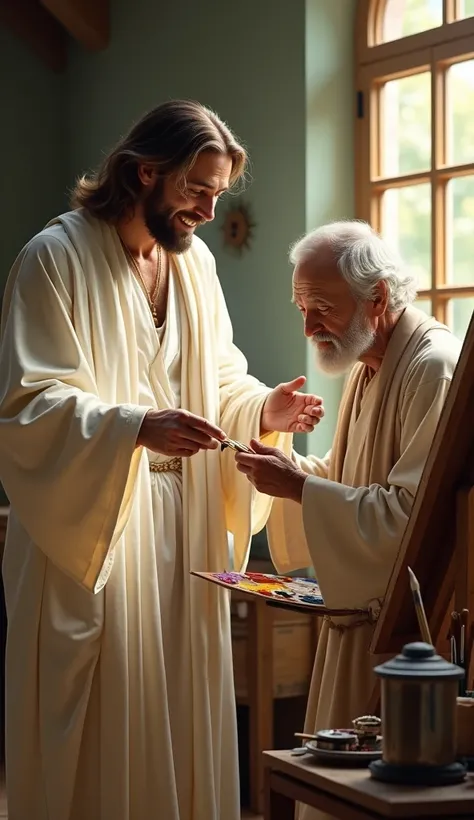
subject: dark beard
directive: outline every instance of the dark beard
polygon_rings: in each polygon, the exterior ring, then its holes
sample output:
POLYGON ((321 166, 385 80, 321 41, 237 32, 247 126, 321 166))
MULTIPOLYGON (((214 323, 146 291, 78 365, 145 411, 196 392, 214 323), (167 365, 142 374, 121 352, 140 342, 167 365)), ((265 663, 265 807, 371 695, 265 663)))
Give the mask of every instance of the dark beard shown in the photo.
POLYGON ((145 223, 148 230, 151 235, 166 252, 179 254, 188 250, 192 245, 193 234, 184 232, 180 234, 173 226, 173 218, 175 214, 173 210, 163 208, 163 181, 158 180, 155 188, 145 200, 143 204, 143 210, 145 223))

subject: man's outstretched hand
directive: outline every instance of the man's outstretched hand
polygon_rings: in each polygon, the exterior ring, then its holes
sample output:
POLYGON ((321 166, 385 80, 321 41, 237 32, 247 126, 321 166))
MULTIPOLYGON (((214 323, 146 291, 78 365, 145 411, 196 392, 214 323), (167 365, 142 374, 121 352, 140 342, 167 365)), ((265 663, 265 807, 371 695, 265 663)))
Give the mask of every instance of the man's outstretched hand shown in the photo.
POLYGON ((304 386, 307 377, 301 376, 291 381, 278 385, 267 397, 263 409, 261 421, 262 433, 275 431, 293 433, 297 432, 310 433, 324 416, 324 410, 321 398, 315 395, 297 392, 304 386))

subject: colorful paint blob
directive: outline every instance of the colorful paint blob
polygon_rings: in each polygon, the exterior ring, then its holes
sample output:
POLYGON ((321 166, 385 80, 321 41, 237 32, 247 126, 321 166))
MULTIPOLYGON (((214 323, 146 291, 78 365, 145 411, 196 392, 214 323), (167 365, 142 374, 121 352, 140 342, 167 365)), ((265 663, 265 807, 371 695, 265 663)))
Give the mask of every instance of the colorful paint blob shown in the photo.
POLYGON ((210 573, 200 572, 194 574, 233 589, 237 589, 267 598, 273 598, 278 601, 310 606, 323 606, 324 602, 317 582, 314 578, 283 576, 251 572, 245 573, 229 572, 225 571, 220 573, 210 573))

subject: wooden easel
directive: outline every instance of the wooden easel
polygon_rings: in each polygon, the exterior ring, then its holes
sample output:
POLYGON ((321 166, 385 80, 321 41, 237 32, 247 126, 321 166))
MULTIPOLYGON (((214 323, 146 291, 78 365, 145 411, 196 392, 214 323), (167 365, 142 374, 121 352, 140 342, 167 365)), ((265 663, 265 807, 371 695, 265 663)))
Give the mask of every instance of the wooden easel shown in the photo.
MULTIPOLYGON (((448 395, 425 467, 412 510, 389 583, 379 619, 375 628, 370 650, 374 654, 397 654, 406 643, 420 639, 415 611, 410 590, 407 567, 411 567, 418 578, 433 642, 443 655, 450 655, 447 637, 451 610, 469 609, 471 623, 474 618, 474 322, 472 318, 448 395)), ((376 684, 369 709, 376 710, 378 703, 378 687, 376 684)), ((474 671, 471 665, 468 681, 471 685, 474 671)))

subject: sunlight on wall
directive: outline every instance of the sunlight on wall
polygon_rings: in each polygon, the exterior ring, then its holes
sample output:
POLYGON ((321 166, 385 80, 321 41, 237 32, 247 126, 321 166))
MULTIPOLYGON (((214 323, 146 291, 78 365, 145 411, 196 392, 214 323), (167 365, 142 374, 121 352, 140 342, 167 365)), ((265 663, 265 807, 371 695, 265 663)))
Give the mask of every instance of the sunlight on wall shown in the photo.
MULTIPOLYGON (((356 0, 307 0, 306 7, 306 231, 332 220, 354 217, 354 164, 353 153, 354 98, 353 48, 356 0)), ((313 351, 308 344, 306 365, 309 389, 325 398, 326 418, 309 438, 308 451, 323 456, 331 446, 342 388, 342 379, 332 379, 315 371, 313 351)))

